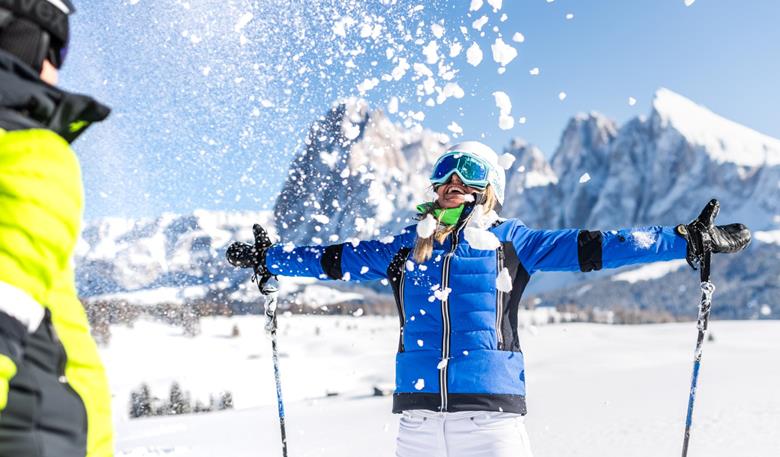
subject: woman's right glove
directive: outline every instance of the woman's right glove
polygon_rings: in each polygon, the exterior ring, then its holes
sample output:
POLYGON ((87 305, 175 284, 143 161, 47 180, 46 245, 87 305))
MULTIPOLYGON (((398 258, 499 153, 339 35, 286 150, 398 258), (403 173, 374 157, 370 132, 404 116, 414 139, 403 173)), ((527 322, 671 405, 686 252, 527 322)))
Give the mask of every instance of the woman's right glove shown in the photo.
POLYGON ((265 258, 267 250, 273 245, 266 231, 258 224, 254 224, 253 229, 255 240, 254 245, 241 242, 234 242, 228 248, 226 254, 227 261, 236 268, 252 268, 258 280, 258 284, 263 284, 273 276, 268 270, 265 264, 265 258))
POLYGON ((718 200, 714 199, 707 204, 698 217, 686 225, 681 224, 676 227, 676 232, 687 240, 687 251, 686 260, 692 268, 696 269, 703 257, 705 251, 716 253, 734 253, 745 249, 751 241, 751 232, 745 225, 738 223, 726 225, 716 226, 715 219, 719 212, 720 206, 718 200))

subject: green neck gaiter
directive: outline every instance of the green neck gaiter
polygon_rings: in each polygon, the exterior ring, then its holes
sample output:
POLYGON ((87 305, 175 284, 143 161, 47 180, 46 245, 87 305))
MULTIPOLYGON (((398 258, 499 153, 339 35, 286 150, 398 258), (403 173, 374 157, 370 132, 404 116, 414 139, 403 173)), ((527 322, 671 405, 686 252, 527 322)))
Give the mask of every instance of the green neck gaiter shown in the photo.
MULTIPOLYGON (((448 209, 440 208, 433 209, 433 216, 443 224, 449 226, 455 225, 459 220, 464 208, 464 204, 457 207, 448 209)), ((417 211, 421 214, 425 214, 429 212, 434 203, 432 202, 427 202, 417 206, 417 211)))

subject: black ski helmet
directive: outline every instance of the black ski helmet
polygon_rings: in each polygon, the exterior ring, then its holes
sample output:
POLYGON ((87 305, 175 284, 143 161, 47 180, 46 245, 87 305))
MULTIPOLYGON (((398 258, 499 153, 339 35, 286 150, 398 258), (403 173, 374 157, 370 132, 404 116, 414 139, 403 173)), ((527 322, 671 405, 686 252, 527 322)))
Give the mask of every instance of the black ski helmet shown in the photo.
POLYGON ((70 0, 0 0, 0 49, 6 50, 32 67, 37 71, 41 70, 44 60, 48 59, 55 67, 60 68, 64 62, 68 47, 69 37, 69 15, 74 13, 75 9, 70 0))

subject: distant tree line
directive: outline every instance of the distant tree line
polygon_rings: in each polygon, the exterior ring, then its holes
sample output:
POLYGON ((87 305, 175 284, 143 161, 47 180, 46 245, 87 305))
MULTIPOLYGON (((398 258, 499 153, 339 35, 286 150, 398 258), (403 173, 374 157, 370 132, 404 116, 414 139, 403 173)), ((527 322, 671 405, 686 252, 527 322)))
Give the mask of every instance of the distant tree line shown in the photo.
POLYGON ((171 386, 169 394, 167 399, 162 399, 152 395, 148 384, 144 383, 138 389, 131 392, 130 399, 129 416, 133 418, 201 413, 230 409, 234 408, 232 392, 227 391, 221 392, 217 396, 211 395, 207 405, 200 400, 193 401, 189 391, 183 391, 178 382, 174 382, 171 386))

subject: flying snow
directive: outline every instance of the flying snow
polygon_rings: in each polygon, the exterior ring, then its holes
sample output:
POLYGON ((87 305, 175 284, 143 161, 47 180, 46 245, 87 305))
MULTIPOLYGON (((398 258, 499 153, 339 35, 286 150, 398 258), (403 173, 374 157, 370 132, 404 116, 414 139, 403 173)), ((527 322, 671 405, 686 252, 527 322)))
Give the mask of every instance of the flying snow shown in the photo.
POLYGON ((514 47, 504 42, 499 36, 491 47, 494 61, 498 63, 502 66, 506 66, 513 60, 517 57, 517 51, 514 47))
POLYGON ((574 14, 572 13, 567 13, 565 17, 568 20, 572 20, 574 18, 574 14))
POLYGON ((484 26, 488 21, 488 17, 486 16, 482 16, 482 17, 476 20, 472 23, 472 27, 478 31, 481 31, 484 26))
POLYGON ((512 288, 512 279, 510 274, 508 268, 504 267, 497 277, 496 282, 496 286, 498 291, 506 293, 511 292, 512 288))
POLYGON ((499 166, 506 170, 510 169, 515 161, 516 160, 515 156, 509 153, 505 153, 499 157, 499 166))
POLYGON ((558 97, 561 102, 567 98, 567 96, 566 92, 562 91, 558 93, 558 97))
POLYGON ((628 101, 629 106, 633 106, 636 105, 637 101, 634 97, 630 97, 629 96, 628 101))
POLYGON ((497 91, 492 94, 494 97, 496 105, 499 109, 500 113, 499 120, 499 127, 503 130, 510 130, 514 125, 514 119, 511 115, 512 104, 508 95, 502 91, 497 91))
POLYGON ((487 0, 488 4, 493 7, 494 11, 495 12, 496 12, 502 8, 502 6, 503 0, 487 0))
POLYGON ((473 66, 478 66, 482 62, 483 56, 482 51, 476 42, 468 48, 467 53, 467 62, 473 66))
POLYGON ((692 5, 695 1, 696 0, 684 0, 684 3, 686 7, 688 7, 692 5))
POLYGON ((582 174, 579 179, 579 183, 582 184, 586 183, 591 180, 591 176, 587 172, 583 174, 582 174))
POLYGON ((447 129, 456 135, 461 135, 463 134, 463 130, 461 126, 454 121, 453 121, 448 125, 447 129))
POLYGON ((521 43, 525 41, 525 37, 521 32, 517 32, 513 34, 512 41, 516 42, 521 43))
POLYGON ((421 378, 417 380, 414 386, 417 391, 424 389, 425 385, 424 379, 421 378))
POLYGON ((647 249, 654 245, 656 241, 656 237, 655 234, 645 231, 635 231, 631 233, 631 235, 635 244, 640 248, 647 249))
POLYGON ((442 38, 444 34, 445 30, 443 26, 435 23, 431 25, 431 30, 434 36, 438 39, 442 38))
POLYGON ((435 218, 431 214, 427 214, 425 218, 418 223, 416 228, 418 237, 425 239, 426 238, 430 238, 433 234, 438 224, 435 218))
POLYGON ((537 76, 540 74, 540 70, 539 67, 533 67, 529 72, 529 74, 533 76, 537 76))
POLYGON ((463 231, 466 240, 471 247, 478 250, 496 250, 501 244, 497 237, 492 233, 488 231, 473 227, 466 227, 463 231))
POLYGON ((443 359, 437 364, 437 368, 438 370, 442 370, 447 367, 448 363, 448 359, 443 359))

